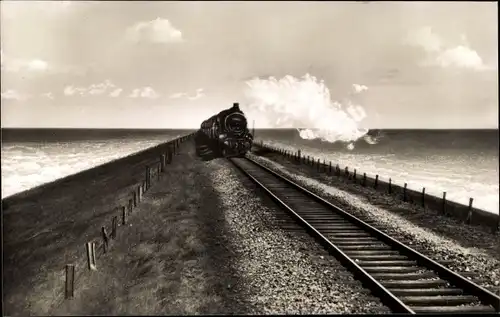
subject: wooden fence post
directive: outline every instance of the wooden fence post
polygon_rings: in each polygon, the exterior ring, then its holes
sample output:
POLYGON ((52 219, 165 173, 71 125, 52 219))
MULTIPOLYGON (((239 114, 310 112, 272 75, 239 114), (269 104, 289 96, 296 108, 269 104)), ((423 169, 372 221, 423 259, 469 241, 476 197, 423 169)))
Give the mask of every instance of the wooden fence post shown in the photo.
POLYGON ((446 214, 446 203, 447 205, 446 196, 446 192, 443 192, 442 205, 442 212, 445 216, 446 214))
POLYGON ((393 179, 389 178, 388 189, 390 195, 392 192, 392 180, 393 179))
POLYGON ((74 264, 67 264, 65 268, 65 297, 66 299, 73 298, 74 296, 74 286, 75 272, 75 268, 74 264))
POLYGON ((426 208, 425 207, 425 187, 423 187, 422 192, 422 207, 426 208))
POLYGON ((300 161, 302 160, 301 157, 301 150, 299 149, 297 153, 298 153, 297 156, 298 154, 298 158, 299 164, 303 162, 300 161))
POLYGON ((345 176, 348 177, 350 176, 349 173, 347 165, 345 168, 345 176))
POLYGON ((329 175, 333 174, 332 173, 332 165, 330 160, 329 162, 329 175))
POLYGON ((126 215, 127 217, 126 207, 124 206, 120 207, 122 208, 122 225, 126 225, 126 215))
POLYGON ((470 224, 472 223, 472 210, 473 198, 470 198, 469 201, 468 214, 467 219, 467 223, 470 224))
POLYGON ((375 178, 374 188, 376 189, 378 186, 378 181, 379 175, 377 174, 375 178))
POLYGON ((321 168, 320 167, 320 160, 318 157, 317 162, 317 171, 319 172, 321 168))
POLYGON ((101 228, 101 232, 103 241, 103 251, 105 254, 108 250, 109 244, 108 246, 109 238, 107 232, 104 226, 101 228))
POLYGON ((406 198, 408 197, 406 197, 407 183, 404 183, 403 194, 403 201, 406 202, 407 200, 406 198))
POLYGON ((89 242, 87 243, 86 244, 87 257, 88 269, 92 271, 93 271, 97 270, 96 265, 95 247, 95 243, 93 242, 89 242))
POLYGON ((112 226, 111 233, 110 235, 111 239, 115 239, 116 237, 117 231, 117 227, 118 221, 117 216, 114 216, 112 219, 112 226))
POLYGON ((140 184, 137 189, 137 199, 138 203, 140 203, 142 199, 142 184, 140 184))
POLYGON ((151 177, 151 171, 150 167, 146 166, 146 183, 144 189, 145 191, 149 190, 151 183, 150 185, 151 177))
POLYGON ((165 172, 166 168, 166 154, 162 154, 161 157, 161 172, 165 172))
POLYGON ((363 176, 363 187, 366 187, 366 174, 364 171, 363 176))
POLYGON ((157 166, 157 179, 159 182, 160 178, 161 168, 161 164, 160 162, 157 166))
POLYGON ((354 169, 353 174, 353 182, 356 183, 357 177, 357 169, 354 169))
POLYGON ((129 199, 128 204, 128 212, 131 213, 132 213, 133 209, 133 199, 129 199))

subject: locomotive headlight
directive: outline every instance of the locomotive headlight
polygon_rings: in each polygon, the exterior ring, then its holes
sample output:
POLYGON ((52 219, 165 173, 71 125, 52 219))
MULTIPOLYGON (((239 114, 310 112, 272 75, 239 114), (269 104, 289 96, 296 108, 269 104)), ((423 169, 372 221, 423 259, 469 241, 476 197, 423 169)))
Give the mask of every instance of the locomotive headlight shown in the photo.
POLYGON ((220 134, 219 137, 219 139, 223 139, 227 137, 227 134, 220 134))

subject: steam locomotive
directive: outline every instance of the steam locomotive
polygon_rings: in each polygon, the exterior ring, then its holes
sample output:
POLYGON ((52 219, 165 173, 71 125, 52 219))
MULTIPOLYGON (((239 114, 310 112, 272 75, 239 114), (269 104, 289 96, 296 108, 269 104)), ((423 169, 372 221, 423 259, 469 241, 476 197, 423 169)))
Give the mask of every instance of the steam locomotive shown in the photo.
POLYGON ((199 156, 205 159, 220 157, 242 157, 251 149, 253 141, 253 137, 248 128, 247 120, 244 114, 240 109, 238 103, 233 103, 232 107, 224 110, 202 122, 201 126, 195 138, 197 153, 199 156))

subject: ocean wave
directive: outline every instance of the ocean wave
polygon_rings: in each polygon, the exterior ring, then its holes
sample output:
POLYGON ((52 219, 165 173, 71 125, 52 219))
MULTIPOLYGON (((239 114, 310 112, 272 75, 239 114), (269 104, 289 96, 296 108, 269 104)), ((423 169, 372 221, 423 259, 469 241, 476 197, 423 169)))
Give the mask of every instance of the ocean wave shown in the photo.
MULTIPOLYGON (((342 170, 348 165, 350 171, 356 169, 359 176, 364 173, 373 178, 378 174, 380 181, 388 182, 390 177, 393 184, 402 186, 406 182, 409 189, 420 191, 425 187, 427 194, 441 197, 446 190, 448 199, 465 205, 469 204, 469 198, 474 198, 473 206, 493 213, 499 213, 499 198, 498 169, 481 166, 477 160, 472 165, 465 155, 458 156, 454 155, 439 155, 437 160, 429 154, 425 159, 421 160, 407 156, 399 157, 395 154, 365 153, 361 154, 340 152, 328 152, 321 149, 301 146, 302 155, 315 157, 321 161, 331 162, 334 167, 337 163, 342 170)), ((285 141, 267 140, 263 143, 294 152, 298 149, 285 141)), ((483 159, 483 162, 491 163, 492 159, 483 159)))
POLYGON ((2 155, 1 159, 2 167, 2 183, 1 194, 3 198, 58 179, 111 161, 168 141, 178 136, 169 137, 161 136, 162 138, 142 140, 129 140, 125 139, 93 142, 74 142, 37 144, 33 143, 20 145, 2 144, 2 155))

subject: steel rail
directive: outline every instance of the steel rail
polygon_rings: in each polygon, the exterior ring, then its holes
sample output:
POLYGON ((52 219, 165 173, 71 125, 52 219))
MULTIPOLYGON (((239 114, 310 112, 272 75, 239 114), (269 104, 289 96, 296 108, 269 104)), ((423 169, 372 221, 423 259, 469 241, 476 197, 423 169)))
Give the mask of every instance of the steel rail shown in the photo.
POLYGON ((238 159, 229 159, 233 164, 261 188, 276 202, 294 217, 297 222, 298 222, 322 244, 338 258, 347 268, 351 269, 360 280, 368 285, 373 292, 380 297, 382 301, 396 313, 402 312, 412 314, 416 313, 401 300, 379 282, 326 237, 315 228, 287 203, 278 197, 275 193, 237 162, 237 160, 244 160, 252 163, 252 165, 266 172, 270 175, 294 189, 306 195, 316 202, 333 211, 349 221, 374 237, 390 246, 399 252, 406 255, 418 264, 435 272, 439 277, 464 290, 475 296, 484 304, 493 306, 496 312, 500 312, 500 297, 462 276, 395 239, 337 206, 329 202, 293 181, 288 178, 281 175, 269 168, 247 157, 238 159))

